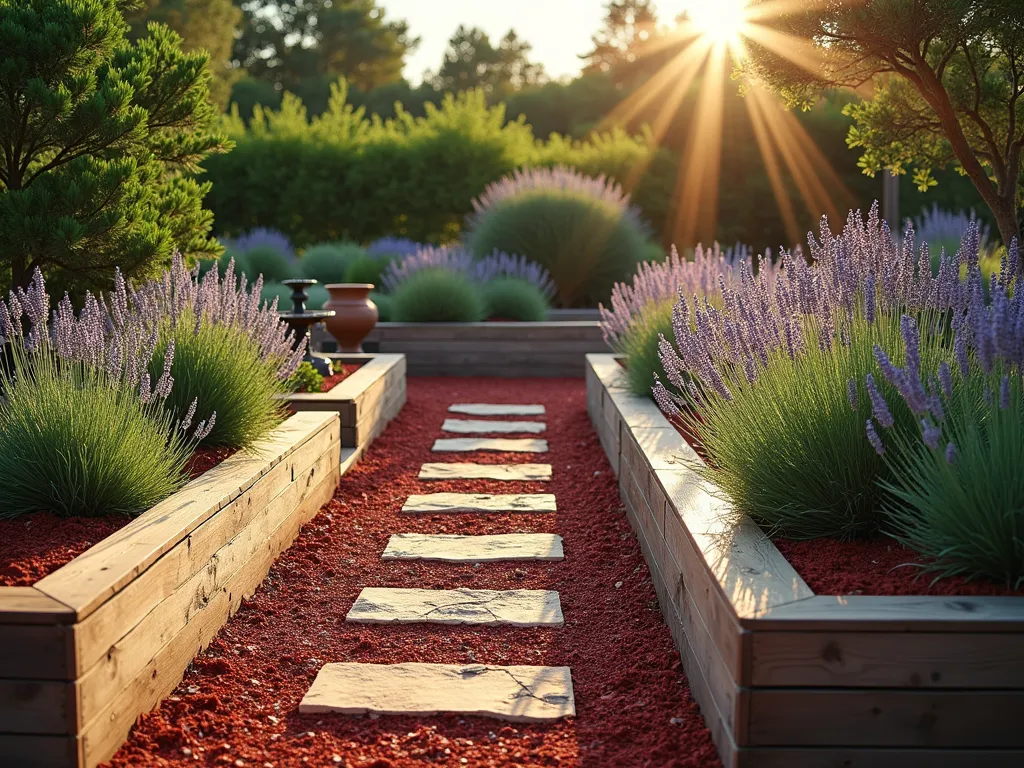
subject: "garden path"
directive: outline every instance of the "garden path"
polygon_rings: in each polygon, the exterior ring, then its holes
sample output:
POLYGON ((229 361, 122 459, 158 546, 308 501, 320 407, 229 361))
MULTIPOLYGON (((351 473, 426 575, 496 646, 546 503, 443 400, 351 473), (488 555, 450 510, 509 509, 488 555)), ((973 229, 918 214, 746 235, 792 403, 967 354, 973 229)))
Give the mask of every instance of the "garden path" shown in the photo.
MULTIPOLYGON (((142 717, 110 765, 115 768, 199 765, 274 768, 338 765, 348 768, 411 768, 415 766, 594 766, 710 767, 718 764, 708 731, 690 694, 638 545, 624 513, 615 480, 588 418, 583 380, 411 379, 405 409, 342 480, 338 492, 275 563, 267 579, 193 664, 179 687, 153 712, 142 717), (494 623, 364 623, 345 620, 364 590, 429 590, 431 599, 459 590, 548 595, 545 611, 562 610, 563 622, 527 627, 494 623), (543 403, 546 413, 465 413, 465 417, 543 421, 547 452, 495 451, 433 452, 451 403, 543 403), (458 714, 342 715, 298 707, 323 669, 332 670, 331 683, 373 694, 357 705, 364 710, 380 709, 388 690, 376 676, 399 666, 409 712, 424 712, 418 692, 455 691, 439 710, 461 709, 458 714), (483 496, 552 494, 557 502, 538 511, 401 511, 411 497, 441 493, 483 496), (505 722, 469 712, 512 718, 510 692, 524 685, 538 698, 571 687, 576 716, 565 717, 569 700, 550 696, 540 722, 505 722), (520 536, 512 546, 525 547, 538 535, 565 547, 562 559, 489 559, 483 552, 499 537, 520 536), (464 693, 466 677, 472 681, 506 678, 504 691, 464 693), (388 551, 424 556, 423 547, 438 543, 445 536, 445 559, 390 557, 388 551), (465 547, 475 548, 480 562, 450 560, 465 547), (353 674, 369 682, 354 687, 353 674), (519 668, 513 676, 497 668, 519 668)), ((463 439, 515 439, 492 434, 458 436, 463 439)))

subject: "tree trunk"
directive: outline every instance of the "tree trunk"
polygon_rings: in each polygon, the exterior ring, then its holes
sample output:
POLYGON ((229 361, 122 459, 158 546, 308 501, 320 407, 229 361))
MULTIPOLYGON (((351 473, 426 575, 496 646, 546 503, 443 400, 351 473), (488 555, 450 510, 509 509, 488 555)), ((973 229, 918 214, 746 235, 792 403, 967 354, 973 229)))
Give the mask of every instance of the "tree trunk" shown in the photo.
POLYGON ((1016 208, 1015 201, 1012 197, 1008 200, 1000 197, 999 206, 992 206, 992 211, 996 219, 997 224, 1003 243, 1008 247, 1015 237, 1021 245, 1021 235, 1016 208))

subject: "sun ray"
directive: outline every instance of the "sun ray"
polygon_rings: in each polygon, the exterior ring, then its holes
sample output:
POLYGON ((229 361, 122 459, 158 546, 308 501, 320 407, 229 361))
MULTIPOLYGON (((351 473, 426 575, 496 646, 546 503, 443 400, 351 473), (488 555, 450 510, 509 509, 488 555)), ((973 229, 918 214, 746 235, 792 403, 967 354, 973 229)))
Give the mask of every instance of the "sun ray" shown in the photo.
POLYGON ((757 99, 749 98, 743 101, 750 117, 759 151, 764 161, 769 183, 781 215, 789 244, 799 242, 801 238, 801 233, 794 207, 788 191, 783 180, 778 157, 771 140, 764 116, 761 112, 760 103, 757 99))

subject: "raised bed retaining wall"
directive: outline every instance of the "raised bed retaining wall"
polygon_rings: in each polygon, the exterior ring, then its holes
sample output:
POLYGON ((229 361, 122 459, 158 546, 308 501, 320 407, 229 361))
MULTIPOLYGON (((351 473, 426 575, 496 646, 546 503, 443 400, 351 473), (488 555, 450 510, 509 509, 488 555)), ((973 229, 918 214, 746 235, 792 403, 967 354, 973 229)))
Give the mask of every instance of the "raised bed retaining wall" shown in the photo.
POLYGON ((409 376, 577 377, 583 377, 586 353, 608 351, 599 323, 592 321, 565 321, 558 322, 410 323, 380 323, 370 335, 367 341, 377 343, 381 353, 401 353, 406 356, 409 376))
POLYGON ((1024 763, 1024 598, 823 596, 814 594, 760 529, 746 517, 734 528, 725 519, 731 508, 707 489, 687 463, 698 458, 653 402, 630 395, 622 384, 622 370, 612 355, 587 355, 588 411, 619 482, 620 492, 651 572, 666 622, 672 631, 693 693, 727 768, 800 768, 820 765, 853 768, 1006 768, 1024 763))
POLYGON ((361 367, 327 392, 315 393, 295 393, 286 396, 290 409, 296 412, 335 412, 340 416, 342 446, 345 450, 345 460, 349 460, 361 454, 399 412, 406 401, 406 357, 401 354, 329 354, 331 360, 349 364, 362 363, 361 367))
POLYGON ((237 453, 32 587, 0 587, 0 765, 22 768, 92 767, 110 757, 122 743, 139 714, 149 711, 178 684, 186 667, 260 583, 279 554, 291 544, 300 529, 332 496, 340 481, 341 443, 340 424, 336 412, 295 414, 251 453, 237 453))

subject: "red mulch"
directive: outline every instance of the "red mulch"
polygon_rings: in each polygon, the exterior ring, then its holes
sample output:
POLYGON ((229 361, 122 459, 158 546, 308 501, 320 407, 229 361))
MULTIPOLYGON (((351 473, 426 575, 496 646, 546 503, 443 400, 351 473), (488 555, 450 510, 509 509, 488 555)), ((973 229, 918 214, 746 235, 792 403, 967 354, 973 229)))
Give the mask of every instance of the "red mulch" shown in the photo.
MULTIPOLYGON (((795 541, 779 537, 773 538, 775 545, 814 592, 827 595, 903 595, 993 596, 998 595, 1024 595, 1024 590, 1013 590, 1005 585, 979 580, 969 581, 958 576, 935 581, 935 573, 916 566, 925 562, 916 552, 881 534, 877 538, 846 541, 827 539, 795 541)), ((702 458, 706 458, 694 435, 676 420, 671 420, 676 429, 702 458)))
POLYGON ((276 563, 266 581, 193 664, 181 685, 155 712, 143 716, 110 766, 340 766, 389 768, 435 764, 454 766, 719 766, 709 733, 690 694, 639 548, 619 500, 616 483, 587 417, 583 380, 415 379, 408 382, 408 402, 402 413, 342 481, 340 490, 276 563), (510 724, 478 717, 356 717, 341 715, 298 715, 297 705, 323 663, 341 661, 571 665, 578 717, 550 724, 510 724), (560 629, 431 625, 349 625, 343 618, 364 586, 558 589, 567 624, 560 629), (550 454, 431 454, 449 403, 458 402, 544 402, 550 454), (565 537, 565 562, 465 564, 381 561, 380 557, 391 532, 501 532, 557 532, 565 537), (407 495, 432 491, 556 493, 558 513, 408 516, 398 512, 407 495), (551 462, 555 472, 551 483, 499 483, 491 481, 426 482, 415 478, 424 461, 551 462))
MULTIPOLYGON (((116 515, 97 517, 61 517, 49 512, 37 512, 12 519, 0 520, 0 586, 29 586, 66 564, 106 537, 117 531, 129 522, 132 518, 116 515)), ((190 478, 195 478, 236 452, 231 448, 200 446, 189 461, 187 471, 190 478)))
POLYGON ((777 547, 815 593, 830 595, 946 595, 953 596, 1024 595, 1024 590, 1013 590, 1004 585, 983 581, 969 581, 958 577, 946 578, 933 583, 935 574, 909 564, 924 562, 918 554, 887 537, 843 542, 830 539, 807 541, 793 541, 779 538, 773 539, 777 547))

